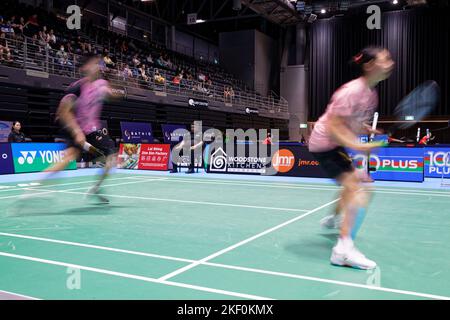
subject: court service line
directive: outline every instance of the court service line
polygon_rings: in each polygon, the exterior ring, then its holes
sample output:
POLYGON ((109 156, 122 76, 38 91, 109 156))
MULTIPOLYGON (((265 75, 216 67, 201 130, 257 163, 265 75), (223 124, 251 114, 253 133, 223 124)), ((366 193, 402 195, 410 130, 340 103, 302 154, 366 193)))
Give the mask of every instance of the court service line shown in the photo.
POLYGON ((47 264, 60 266, 82 270, 103 274, 124 278, 132 279, 146 282, 155 283, 171 286, 185 288, 200 291, 219 294, 241 298, 257 300, 274 300, 271 298, 235 292, 188 284, 164 280, 131 274, 86 266, 51 260, 44 259, 21 255, 7 253, 0 251, 0 256, 3 256, 18 259, 25 260, 47 264))
MULTIPOLYGON (((327 283, 351 287, 356 287, 364 289, 408 295, 434 299, 450 300, 450 297, 443 296, 424 293, 412 291, 395 289, 386 287, 379 287, 349 282, 309 276, 267 270, 255 268, 245 267, 209 262, 202 262, 201 265, 242 271, 254 273, 258 273, 282 277, 292 278, 309 281, 327 283)), ((51 239, 24 235, 7 233, 0 232, 0 236, 19 238, 54 243, 72 246, 83 247, 95 249, 122 253, 174 261, 181 262, 192 263, 196 262, 196 260, 160 255, 150 253, 135 251, 121 249, 95 245, 51 239)))
MULTIPOLYGON (((305 184, 297 185, 292 184, 260 183, 243 182, 235 183, 229 180, 229 182, 217 180, 209 179, 206 181, 201 181, 197 179, 169 178, 164 181, 191 182, 189 183, 207 184, 227 185, 236 186, 249 186, 262 187, 275 188, 298 189, 316 190, 333 191, 339 191, 341 187, 325 186, 305 184)), ((405 194, 419 195, 423 195, 450 196, 450 192, 432 191, 424 190, 424 191, 413 189, 395 189, 373 186, 375 189, 371 192, 380 193, 405 194)), ((142 180, 146 180, 136 177, 130 179, 142 180)))
POLYGON ((306 217, 326 207, 331 205, 340 200, 340 198, 331 201, 314 209, 313 209, 302 215, 296 217, 276 226, 266 230, 260 233, 219 251, 208 256, 191 264, 176 270, 159 278, 161 280, 167 280, 171 278, 189 270, 197 266, 202 263, 206 262, 232 250, 243 245, 268 234, 272 232, 282 228, 290 224, 306 217))
MULTIPOLYGON (((164 198, 144 197, 137 196, 119 195, 105 194, 99 193, 99 195, 112 198, 122 198, 129 199, 146 200, 155 201, 170 202, 181 203, 196 204, 216 206, 236 207, 245 208, 259 209, 270 210, 282 211, 301 212, 307 212, 310 210, 303 209, 275 207, 257 206, 240 204, 224 203, 212 202, 198 201, 188 200, 168 199, 164 198)), ((83 192, 74 192, 74 190, 78 190, 83 188, 76 188, 78 189, 61 190, 55 191, 51 191, 52 192, 64 193, 71 194, 86 195, 89 193, 83 192)), ((135 183, 143 182, 143 180, 139 180, 134 182, 135 183)), ((132 182, 122 183, 125 184, 131 184, 132 182)), ((39 190, 46 191, 50 190, 46 190, 41 189, 39 190)))
MULTIPOLYGON (((3 293, 4 294, 11 296, 19 297, 24 298, 30 300, 42 300, 38 298, 25 295, 16 293, 3 290, 0 290, 0 297, 1 299, 3 293)), ((6 299, 9 300, 13 300, 11 299, 6 299)))
MULTIPOLYGON (((26 188, 34 188, 38 189, 40 188, 55 187, 73 185, 82 184, 86 184, 95 182, 97 180, 92 180, 67 183, 55 184, 45 185, 31 186, 21 187, 13 186, 12 188, 0 190, 0 192, 17 191, 22 190, 26 188)), ((134 179, 131 177, 123 177, 121 178, 108 178, 107 181, 112 181, 128 179, 134 179)))

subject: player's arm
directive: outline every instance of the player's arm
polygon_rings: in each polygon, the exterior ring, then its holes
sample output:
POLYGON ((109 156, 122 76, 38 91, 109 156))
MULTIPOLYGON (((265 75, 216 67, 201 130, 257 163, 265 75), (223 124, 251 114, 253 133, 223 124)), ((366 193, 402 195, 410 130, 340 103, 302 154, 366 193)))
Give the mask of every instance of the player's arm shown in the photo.
POLYGON ((341 145, 345 147, 364 152, 369 151, 374 148, 382 146, 384 144, 381 142, 365 143, 363 144, 358 142, 357 136, 350 130, 348 128, 345 124, 344 120, 341 116, 335 115, 331 115, 329 121, 329 129, 331 134, 336 141, 341 145))
POLYGON ((59 121, 65 126, 68 131, 70 131, 76 142, 80 145, 84 145, 85 139, 83 132, 78 124, 74 115, 73 109, 76 101, 76 96, 72 94, 67 94, 61 101, 59 105, 57 110, 56 115, 59 121))

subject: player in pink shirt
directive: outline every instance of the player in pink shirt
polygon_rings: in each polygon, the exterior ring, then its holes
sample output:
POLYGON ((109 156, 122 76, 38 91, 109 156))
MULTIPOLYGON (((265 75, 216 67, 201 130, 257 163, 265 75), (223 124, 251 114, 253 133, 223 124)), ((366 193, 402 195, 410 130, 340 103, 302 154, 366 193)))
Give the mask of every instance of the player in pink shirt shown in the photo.
POLYGON ((66 94, 62 99, 57 110, 56 118, 61 130, 61 136, 67 145, 63 160, 46 170, 48 172, 57 172, 62 170, 72 161, 77 159, 83 149, 91 152, 95 150, 105 156, 105 164, 103 172, 97 182, 88 192, 102 203, 109 203, 107 199, 99 194, 99 188, 113 166, 116 152, 114 143, 107 133, 102 131, 100 120, 103 105, 106 99, 114 95, 107 80, 100 79, 100 73, 99 58, 91 58, 82 66, 81 72, 86 76, 67 87, 66 94))
POLYGON ((353 241, 362 222, 369 200, 369 193, 361 192, 362 184, 362 178, 355 169, 350 158, 344 148, 349 148, 364 152, 368 152, 373 149, 381 146, 382 142, 367 143, 363 144, 358 142, 357 135, 373 133, 369 123, 372 119, 378 103, 378 98, 375 89, 376 85, 390 76, 394 63, 388 50, 376 47, 369 47, 364 49, 352 59, 352 64, 358 67, 361 72, 361 76, 343 85, 333 94, 325 112, 316 123, 309 141, 309 149, 329 176, 342 185, 341 198, 337 206, 336 214, 322 219, 321 224, 326 227, 340 227, 340 236, 337 243, 332 251, 331 263, 335 265, 348 266, 363 269, 372 269, 376 267, 376 263, 366 258, 354 245, 353 241), (342 223, 340 216, 339 212, 343 214, 342 223))

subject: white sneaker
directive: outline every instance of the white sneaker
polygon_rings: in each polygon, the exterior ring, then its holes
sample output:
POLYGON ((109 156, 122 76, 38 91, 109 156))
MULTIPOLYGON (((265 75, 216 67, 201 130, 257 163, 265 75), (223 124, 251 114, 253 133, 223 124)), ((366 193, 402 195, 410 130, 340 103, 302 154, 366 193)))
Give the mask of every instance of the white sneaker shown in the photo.
POLYGON ((342 221, 342 219, 341 215, 334 215, 334 214, 325 217, 320 220, 320 224, 323 228, 330 229, 339 229, 341 225, 342 221))
POLYGON ((331 260, 332 265, 344 266, 348 266, 354 268, 362 269, 366 270, 370 269, 374 269, 377 265, 374 261, 367 259, 357 248, 353 246, 346 248, 335 246, 332 251, 331 260))

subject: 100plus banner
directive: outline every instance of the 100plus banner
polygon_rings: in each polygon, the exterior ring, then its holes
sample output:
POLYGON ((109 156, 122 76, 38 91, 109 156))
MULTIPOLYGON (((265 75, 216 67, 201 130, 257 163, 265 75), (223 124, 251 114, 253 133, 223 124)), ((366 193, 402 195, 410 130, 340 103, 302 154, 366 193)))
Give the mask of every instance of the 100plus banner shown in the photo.
POLYGON ((425 161, 424 165, 425 177, 429 177, 440 178, 443 176, 446 178, 450 178, 450 147, 425 147, 424 150, 424 161, 425 161))
MULTIPOLYGON (((423 148, 403 148, 389 147, 374 150, 370 156, 369 165, 371 169, 370 175, 375 180, 402 181, 423 182, 424 178, 424 165, 423 148)), ((349 149, 347 151, 353 160, 355 167, 361 170, 366 170, 367 155, 357 151, 349 149)))
MULTIPOLYGON (((44 170, 57 163, 62 161, 66 147, 65 143, 12 143, 11 147, 14 167, 15 173, 39 172, 44 170)), ((76 161, 72 161, 65 169, 76 169, 76 161)))

